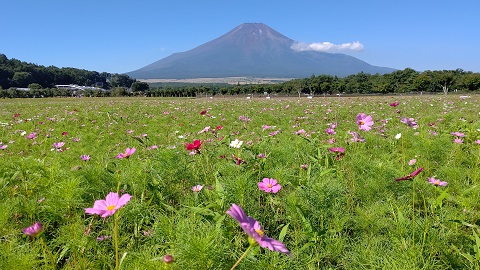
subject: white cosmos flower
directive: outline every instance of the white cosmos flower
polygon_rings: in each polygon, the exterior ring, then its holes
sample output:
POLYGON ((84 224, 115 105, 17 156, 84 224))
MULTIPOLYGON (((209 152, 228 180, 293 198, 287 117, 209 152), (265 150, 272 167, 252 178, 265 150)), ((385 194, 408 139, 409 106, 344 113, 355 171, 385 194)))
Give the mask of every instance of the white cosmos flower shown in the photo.
POLYGON ((230 142, 230 147, 236 148, 240 148, 243 143, 243 141, 238 141, 240 140, 236 139, 235 140, 230 142))
POLYGON ((400 133, 399 133, 395 135, 395 139, 397 139, 397 140, 401 138, 402 134, 400 133))

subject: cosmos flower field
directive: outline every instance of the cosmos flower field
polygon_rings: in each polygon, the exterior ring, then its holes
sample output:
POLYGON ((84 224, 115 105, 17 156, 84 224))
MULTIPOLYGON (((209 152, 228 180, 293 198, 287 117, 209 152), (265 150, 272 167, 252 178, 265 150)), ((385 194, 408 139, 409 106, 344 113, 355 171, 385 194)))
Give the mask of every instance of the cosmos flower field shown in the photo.
POLYGON ((480 263, 480 95, 425 95, 417 96, 283 98, 246 98, 176 99, 134 98, 0 99, 0 264, 0 269, 425 269, 479 269, 480 263))

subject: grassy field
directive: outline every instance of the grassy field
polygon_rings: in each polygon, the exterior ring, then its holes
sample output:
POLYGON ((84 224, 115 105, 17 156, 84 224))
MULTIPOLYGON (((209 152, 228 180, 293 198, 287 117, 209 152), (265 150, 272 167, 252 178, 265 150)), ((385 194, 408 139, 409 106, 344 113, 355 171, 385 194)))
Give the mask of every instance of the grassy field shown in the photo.
POLYGON ((0 100, 0 269, 229 269, 237 263, 236 269, 480 269, 480 96, 439 95, 402 97, 369 97, 238 99, 198 99, 94 98, 0 100), (234 204, 240 206, 246 215, 258 221, 261 227, 251 219, 227 212, 234 204), (111 191, 121 197, 120 201, 112 199, 111 191))

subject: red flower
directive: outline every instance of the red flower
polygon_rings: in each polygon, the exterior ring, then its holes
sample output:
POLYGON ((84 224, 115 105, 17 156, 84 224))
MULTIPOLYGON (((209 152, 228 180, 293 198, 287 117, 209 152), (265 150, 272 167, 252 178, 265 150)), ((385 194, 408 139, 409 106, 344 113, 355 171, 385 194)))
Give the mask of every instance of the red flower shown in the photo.
POLYGON ((410 174, 406 176, 400 178, 396 178, 395 181, 411 180, 421 172, 423 171, 423 168, 421 167, 419 168, 410 174))
POLYGON ((222 130, 223 128, 224 127, 220 125, 216 127, 216 130, 222 130))
POLYGON ((199 140, 194 140, 193 143, 184 145, 186 146, 186 150, 190 151, 194 150, 192 151, 198 151, 200 148, 202 144, 203 143, 199 140))
POLYGON ((207 110, 204 110, 200 112, 201 115, 205 115, 207 112, 207 110))

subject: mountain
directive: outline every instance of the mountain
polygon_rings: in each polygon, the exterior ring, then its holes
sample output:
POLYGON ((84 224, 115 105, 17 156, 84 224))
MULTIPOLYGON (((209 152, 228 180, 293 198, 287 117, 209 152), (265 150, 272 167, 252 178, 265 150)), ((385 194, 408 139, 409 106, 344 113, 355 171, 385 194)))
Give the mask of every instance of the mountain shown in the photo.
POLYGON ((362 72, 373 74, 377 73, 382 74, 393 72, 395 70, 390 68, 373 66, 352 56, 338 53, 331 53, 312 51, 295 51, 291 47, 296 42, 264 24, 260 23, 244 23, 223 35, 186 52, 176 53, 137 70, 126 73, 130 77, 138 79, 176 79, 199 78, 244 77, 302 78, 320 74, 335 75, 341 77, 362 72))

